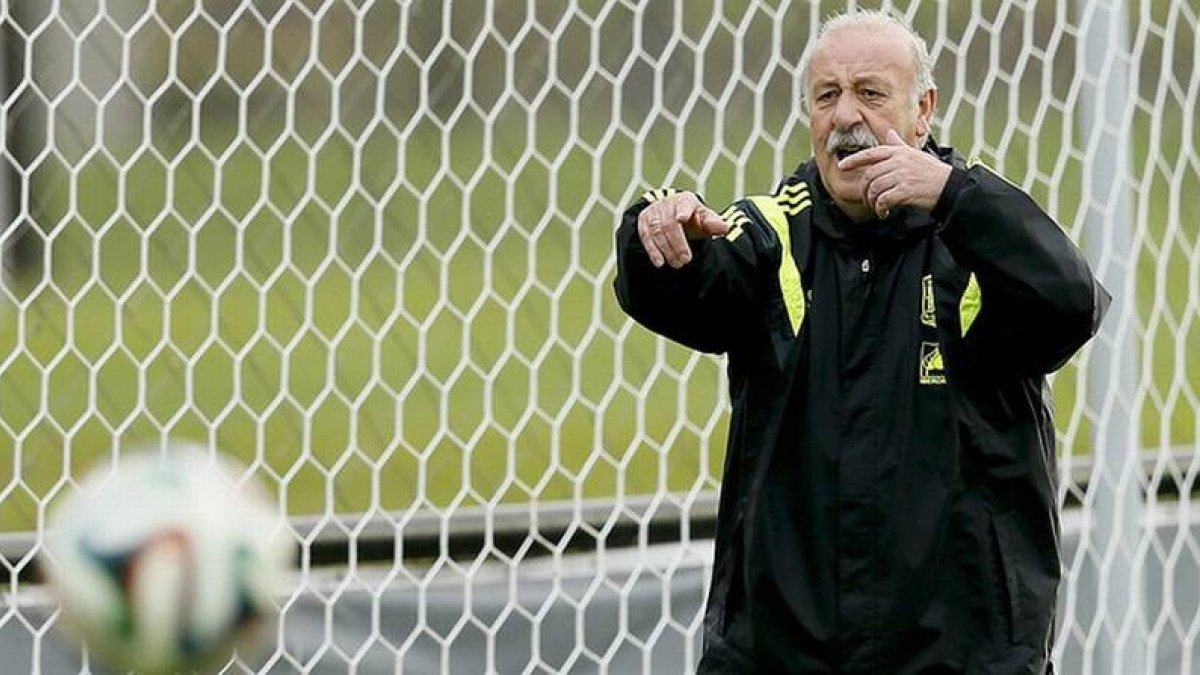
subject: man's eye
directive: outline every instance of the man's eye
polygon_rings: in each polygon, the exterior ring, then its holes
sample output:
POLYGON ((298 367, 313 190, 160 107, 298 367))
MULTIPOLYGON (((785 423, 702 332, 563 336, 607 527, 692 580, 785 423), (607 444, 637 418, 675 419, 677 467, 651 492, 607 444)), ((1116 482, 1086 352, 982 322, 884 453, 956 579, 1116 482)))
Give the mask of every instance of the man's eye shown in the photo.
POLYGON ((818 101, 828 101, 833 99, 836 93, 830 90, 820 93, 817 98, 818 101))
POLYGON ((869 100, 874 100, 879 99, 883 97, 883 93, 877 90, 869 89, 863 91, 863 97, 869 100))

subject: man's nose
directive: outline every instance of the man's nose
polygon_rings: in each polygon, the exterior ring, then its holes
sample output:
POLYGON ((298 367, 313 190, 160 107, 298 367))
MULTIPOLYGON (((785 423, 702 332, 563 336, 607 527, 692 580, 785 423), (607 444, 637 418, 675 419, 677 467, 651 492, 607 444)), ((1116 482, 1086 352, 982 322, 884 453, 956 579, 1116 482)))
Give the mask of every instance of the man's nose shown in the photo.
POLYGON ((843 131, 847 131, 856 125, 865 122, 857 102, 853 96, 840 96, 837 100, 833 116, 833 121, 836 128, 843 131))

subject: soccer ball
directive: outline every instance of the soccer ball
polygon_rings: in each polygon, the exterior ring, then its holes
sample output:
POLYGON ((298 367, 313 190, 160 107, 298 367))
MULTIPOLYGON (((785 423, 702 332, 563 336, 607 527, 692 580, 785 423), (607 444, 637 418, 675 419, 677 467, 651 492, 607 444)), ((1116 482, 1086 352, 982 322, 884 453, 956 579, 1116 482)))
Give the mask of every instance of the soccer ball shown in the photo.
POLYGON ((68 630, 84 641, 94 655, 119 668, 151 673, 203 669, 228 658, 234 648, 248 640, 273 609, 275 593, 289 566, 294 548, 269 501, 255 483, 237 485, 238 466, 196 445, 171 442, 165 453, 146 451, 123 454, 116 470, 91 473, 51 516, 42 566, 50 589, 63 608, 68 630))

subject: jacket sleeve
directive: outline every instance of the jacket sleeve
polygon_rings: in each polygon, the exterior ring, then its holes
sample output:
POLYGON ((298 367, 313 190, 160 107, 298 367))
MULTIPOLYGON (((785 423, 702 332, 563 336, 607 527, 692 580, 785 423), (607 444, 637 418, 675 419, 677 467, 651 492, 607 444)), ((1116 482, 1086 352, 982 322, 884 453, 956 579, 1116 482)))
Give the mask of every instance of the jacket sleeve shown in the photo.
POLYGON ((1028 195, 982 165, 954 169, 933 214, 943 225, 939 236, 958 262, 972 272, 978 281, 980 305, 974 323, 961 325, 965 344, 984 365, 1018 375, 1041 375, 1060 368, 1097 330, 1111 299, 1108 293, 1094 277, 1082 254, 1064 232, 1028 195))
POLYGON ((744 332, 746 320, 765 292, 761 270, 768 269, 770 259, 777 260, 781 249, 773 232, 750 219, 737 203, 721 214, 733 227, 726 236, 690 241, 692 261, 678 269, 653 267, 637 233, 637 217, 651 202, 653 195, 668 195, 675 191, 652 191, 625 211, 616 234, 617 275, 614 286, 619 305, 635 320, 652 331, 694 349, 712 353, 728 352, 744 332))

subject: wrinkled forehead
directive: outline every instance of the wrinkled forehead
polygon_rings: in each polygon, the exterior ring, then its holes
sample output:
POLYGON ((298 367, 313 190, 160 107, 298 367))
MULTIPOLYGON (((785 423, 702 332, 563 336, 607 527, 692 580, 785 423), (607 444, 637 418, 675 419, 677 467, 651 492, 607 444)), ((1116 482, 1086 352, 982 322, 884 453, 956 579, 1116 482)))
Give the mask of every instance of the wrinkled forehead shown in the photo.
POLYGON ((822 36, 814 46, 808 64, 808 79, 810 87, 823 82, 833 81, 839 83, 864 79, 882 80, 896 84, 913 84, 916 76, 916 59, 907 35, 898 26, 845 26, 822 36))

